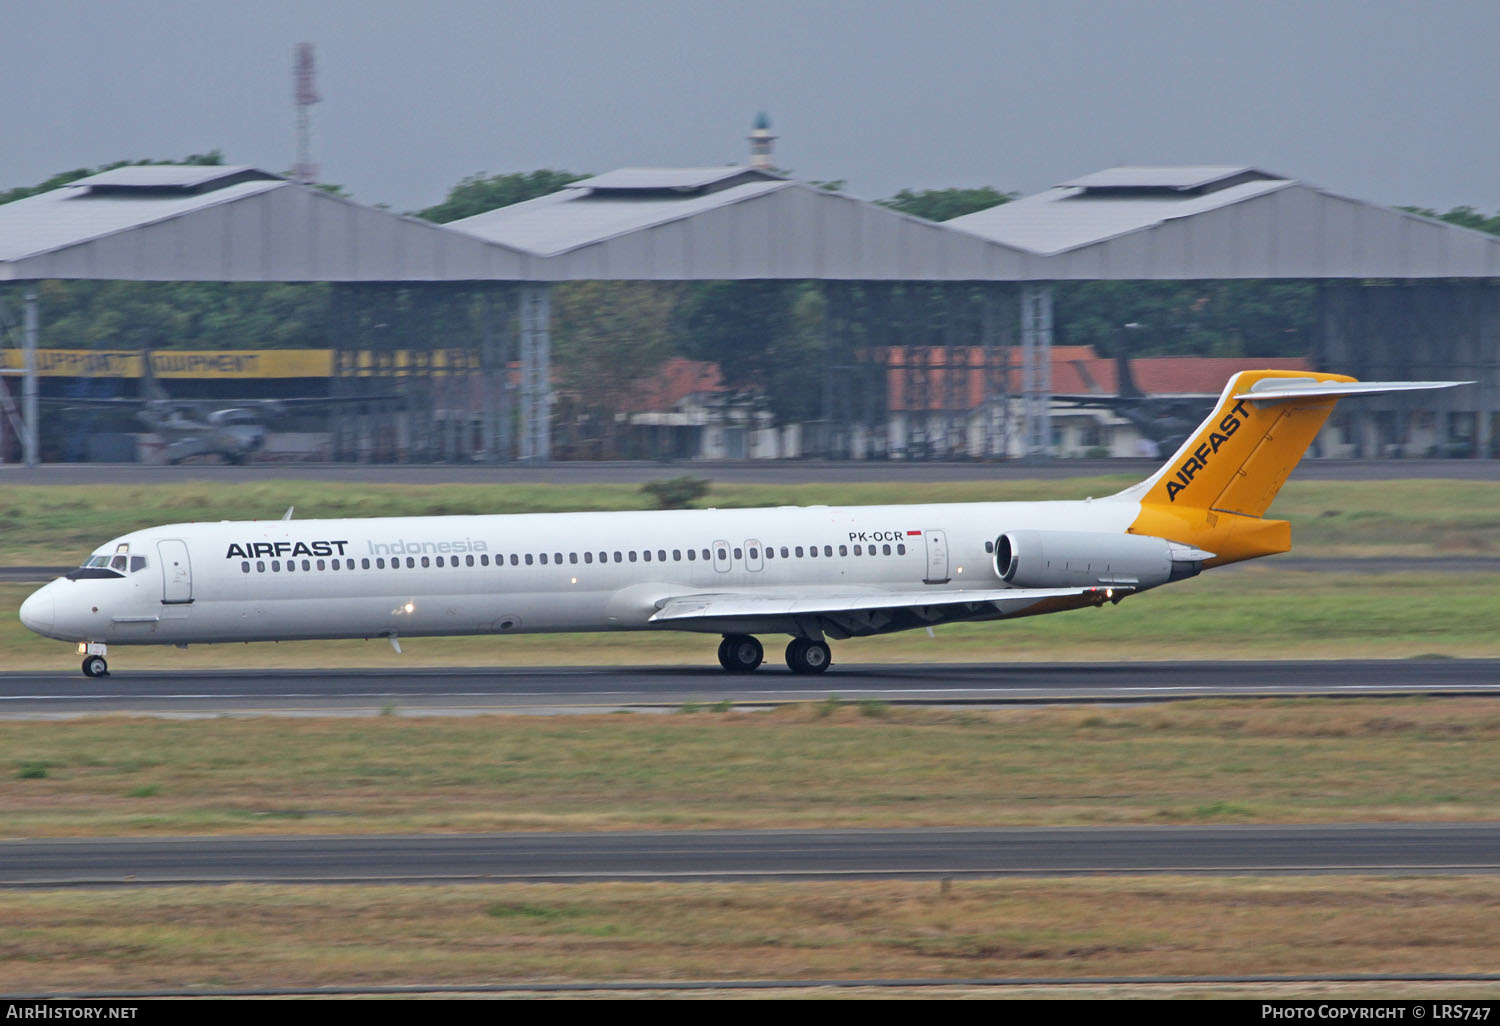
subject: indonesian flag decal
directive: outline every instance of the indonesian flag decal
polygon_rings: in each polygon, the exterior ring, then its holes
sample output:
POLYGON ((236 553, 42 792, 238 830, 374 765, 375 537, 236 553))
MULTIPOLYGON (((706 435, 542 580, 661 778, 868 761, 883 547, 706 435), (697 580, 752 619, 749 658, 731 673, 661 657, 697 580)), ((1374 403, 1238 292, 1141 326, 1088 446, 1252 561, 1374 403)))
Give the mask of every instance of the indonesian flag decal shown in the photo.
POLYGON ((919 536, 923 533, 919 530, 908 530, 907 533, 908 536, 919 536))

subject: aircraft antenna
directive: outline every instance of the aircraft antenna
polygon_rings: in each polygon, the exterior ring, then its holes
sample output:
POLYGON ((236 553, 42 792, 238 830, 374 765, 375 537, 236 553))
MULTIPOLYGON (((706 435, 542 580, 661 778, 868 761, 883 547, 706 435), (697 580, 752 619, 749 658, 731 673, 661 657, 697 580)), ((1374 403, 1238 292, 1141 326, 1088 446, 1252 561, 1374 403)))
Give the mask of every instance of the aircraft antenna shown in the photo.
POLYGON ((293 171, 294 180, 303 184, 313 184, 319 176, 319 168, 312 162, 311 143, 311 106, 321 101, 316 86, 316 70, 313 43, 303 43, 296 45, 294 62, 294 98, 296 109, 297 161, 293 171))

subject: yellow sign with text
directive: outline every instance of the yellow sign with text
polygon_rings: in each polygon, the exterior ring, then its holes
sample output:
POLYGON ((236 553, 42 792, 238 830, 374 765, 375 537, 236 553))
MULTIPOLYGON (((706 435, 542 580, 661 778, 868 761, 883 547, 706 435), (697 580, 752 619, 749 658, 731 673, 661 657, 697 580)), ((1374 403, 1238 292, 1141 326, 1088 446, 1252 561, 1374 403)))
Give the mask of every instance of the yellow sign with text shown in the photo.
MULTIPOLYGON (((260 379, 327 378, 333 376, 334 351, 327 349, 299 349, 291 350, 225 350, 221 351, 157 350, 150 354, 154 376, 161 379, 260 379)), ((37 349, 37 373, 44 377, 142 378, 141 351, 120 350, 37 349)), ((404 375, 413 371, 444 374, 472 372, 479 369, 474 353, 438 349, 419 353, 417 360, 409 350, 386 351, 378 361, 369 350, 356 353, 351 376, 404 375)), ((13 373, 24 369, 24 355, 19 349, 0 349, 0 368, 13 373)))

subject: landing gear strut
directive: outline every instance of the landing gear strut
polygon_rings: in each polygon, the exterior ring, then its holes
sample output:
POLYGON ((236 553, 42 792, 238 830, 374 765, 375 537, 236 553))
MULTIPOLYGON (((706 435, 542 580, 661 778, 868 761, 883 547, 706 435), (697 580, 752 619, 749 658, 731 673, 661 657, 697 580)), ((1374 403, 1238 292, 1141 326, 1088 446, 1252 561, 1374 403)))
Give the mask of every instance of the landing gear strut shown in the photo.
POLYGON ((721 666, 727 671, 733 673, 745 673, 752 672, 761 665, 764 657, 763 645, 755 638, 747 635, 725 635, 719 647, 718 655, 721 666))
POLYGON ((106 660, 100 655, 89 655, 82 661, 82 671, 84 675, 91 678, 108 676, 108 669, 106 660))
POLYGON ((787 664, 794 673, 803 674, 819 674, 825 671, 831 663, 831 651, 825 641, 802 638, 794 638, 786 648, 785 656, 787 664))

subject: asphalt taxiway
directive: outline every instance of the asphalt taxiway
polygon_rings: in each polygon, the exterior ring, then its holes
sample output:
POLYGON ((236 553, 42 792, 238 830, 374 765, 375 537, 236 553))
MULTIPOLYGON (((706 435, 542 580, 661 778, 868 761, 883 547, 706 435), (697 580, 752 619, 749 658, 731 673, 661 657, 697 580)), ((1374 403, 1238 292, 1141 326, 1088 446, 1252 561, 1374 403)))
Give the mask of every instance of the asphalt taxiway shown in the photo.
POLYGON ((911 664, 845 664, 816 677, 800 676, 770 662, 755 673, 730 675, 715 667, 589 667, 320 670, 131 671, 128 648, 111 654, 115 669, 110 677, 89 680, 75 670, 0 673, 0 718, 31 718, 120 712, 179 716, 240 714, 369 715, 397 710, 404 714, 555 713, 622 710, 672 710, 688 704, 725 702, 751 707, 837 698, 841 700, 934 705, 995 705, 1068 701, 1139 702, 1205 697, 1331 697, 1413 695, 1500 696, 1500 659, 1302 660, 1202 662, 911 664))
POLYGON ((999 875, 1391 873, 1458 874, 1500 872, 1500 823, 1403 823, 1246 826, 542 833, 404 836, 297 836, 68 839, 0 842, 0 887, 128 886, 233 883, 489 883, 549 881, 990 877, 999 875))

